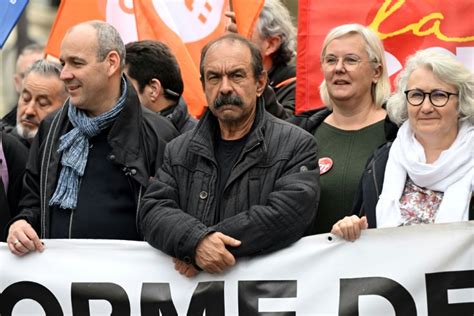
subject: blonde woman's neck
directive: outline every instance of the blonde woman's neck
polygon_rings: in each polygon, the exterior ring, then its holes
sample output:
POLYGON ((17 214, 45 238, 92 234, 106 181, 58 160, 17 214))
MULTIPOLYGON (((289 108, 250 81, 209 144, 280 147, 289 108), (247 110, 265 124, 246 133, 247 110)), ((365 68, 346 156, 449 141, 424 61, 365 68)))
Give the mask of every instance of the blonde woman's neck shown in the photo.
POLYGON ((337 128, 344 130, 359 130, 373 124, 385 119, 386 115, 386 111, 382 108, 376 107, 373 103, 369 105, 364 105, 352 107, 333 106, 333 112, 323 121, 326 123, 337 128))

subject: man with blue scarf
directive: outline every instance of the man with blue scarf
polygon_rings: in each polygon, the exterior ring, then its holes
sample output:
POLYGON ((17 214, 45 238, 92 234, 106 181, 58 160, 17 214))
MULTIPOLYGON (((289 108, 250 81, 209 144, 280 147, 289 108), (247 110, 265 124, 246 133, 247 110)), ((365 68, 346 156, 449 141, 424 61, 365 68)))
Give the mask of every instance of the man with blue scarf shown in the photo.
POLYGON ((31 251, 42 251, 44 246, 39 238, 82 238, 139 240, 143 237, 136 223, 137 212, 142 194, 161 163, 166 142, 177 136, 177 132, 167 120, 141 106, 135 90, 123 75, 125 48, 118 32, 109 24, 99 21, 89 21, 72 27, 66 34, 61 45, 60 59, 63 66, 60 78, 64 81, 70 97, 62 108, 44 120, 32 145, 30 158, 25 176, 20 212, 11 222, 7 241, 10 249, 14 254, 23 255, 31 251))

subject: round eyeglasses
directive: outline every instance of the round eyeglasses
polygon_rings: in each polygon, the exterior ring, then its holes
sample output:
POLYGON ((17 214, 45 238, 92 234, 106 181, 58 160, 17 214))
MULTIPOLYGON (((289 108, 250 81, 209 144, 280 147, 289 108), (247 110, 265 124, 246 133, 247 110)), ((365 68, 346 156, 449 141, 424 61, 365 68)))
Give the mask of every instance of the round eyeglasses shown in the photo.
POLYGON ((427 94, 430 101, 433 106, 437 107, 441 107, 445 106, 448 102, 451 95, 458 96, 458 93, 453 93, 437 89, 430 92, 425 92, 419 89, 413 89, 404 91, 407 100, 411 105, 416 106, 420 106, 424 101, 427 94))

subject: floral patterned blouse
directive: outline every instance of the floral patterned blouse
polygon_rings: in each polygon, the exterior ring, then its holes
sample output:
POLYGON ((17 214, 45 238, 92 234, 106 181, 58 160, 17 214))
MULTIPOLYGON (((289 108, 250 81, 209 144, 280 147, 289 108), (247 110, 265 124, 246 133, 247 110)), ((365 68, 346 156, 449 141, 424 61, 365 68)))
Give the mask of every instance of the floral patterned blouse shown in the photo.
POLYGON ((403 222, 402 226, 418 224, 427 224, 434 223, 440 203, 441 203, 444 193, 419 187, 408 177, 407 179, 404 190, 400 199, 400 205, 401 215, 403 222))

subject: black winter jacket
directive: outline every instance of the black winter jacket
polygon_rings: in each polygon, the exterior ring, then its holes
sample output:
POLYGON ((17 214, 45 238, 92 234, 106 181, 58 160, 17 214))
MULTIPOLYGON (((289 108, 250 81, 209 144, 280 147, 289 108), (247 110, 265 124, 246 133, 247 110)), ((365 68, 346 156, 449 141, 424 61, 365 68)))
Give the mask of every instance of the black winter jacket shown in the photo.
POLYGON ((218 231, 242 241, 241 247, 228 249, 237 257, 261 254, 282 248, 301 238, 315 217, 315 210, 319 200, 319 169, 317 163, 317 148, 313 137, 304 131, 274 117, 264 110, 263 99, 258 102, 255 126, 231 172, 221 199, 221 210, 216 210, 216 186, 218 173, 213 141, 218 122, 209 109, 193 131, 182 135, 167 145, 163 165, 157 173, 157 181, 150 185, 145 195, 139 214, 141 227, 147 241, 153 246, 176 258, 189 262, 193 262, 196 246, 203 237, 211 232, 218 231), (220 216, 220 221, 216 222, 216 211, 220 216))
POLYGON ((5 185, 0 177, 0 241, 5 241, 7 232, 4 229, 11 218, 18 214, 18 205, 21 195, 22 182, 28 155, 28 149, 18 140, 14 137, 3 132, 0 132, 0 142, 2 143, 4 155, 6 161, 0 161, 1 168, 7 167, 8 181, 7 191, 5 191, 5 185))
POLYGON ((272 86, 267 85, 264 90, 263 94, 263 98, 265 102, 265 110, 276 117, 283 120, 287 120, 291 116, 277 99, 275 92, 271 87, 272 86))
POLYGON ((291 63, 285 64, 284 63, 276 65, 269 70, 268 76, 269 80, 269 84, 275 92, 277 101, 283 106, 289 117, 293 116, 295 111, 296 95, 296 69, 295 65, 291 63))
POLYGON ((382 191, 385 169, 389 154, 392 142, 388 142, 377 149, 374 153, 368 160, 368 162, 360 180, 358 189, 356 193, 353 208, 353 214, 360 216, 367 216, 369 228, 376 228, 376 211, 375 211, 378 199, 382 191))
MULTIPOLYGON (((179 134, 167 119, 141 106, 137 94, 128 82, 128 92, 125 106, 113 124, 108 137, 108 141, 113 150, 107 158, 122 166, 124 171, 133 181, 131 181, 138 208, 144 188, 148 186, 150 177, 154 176, 157 169, 161 166, 165 144, 179 134)), ((60 137, 72 129, 72 125, 69 121, 67 113, 67 101, 64 106, 44 119, 32 144, 23 185, 23 197, 20 203, 21 213, 10 222, 11 223, 19 219, 25 219, 29 222, 42 238, 49 238, 50 209, 48 203, 55 190, 59 174, 61 156, 57 152, 60 137)))
MULTIPOLYGON (((376 228, 376 206, 383 187, 384 177, 386 165, 387 163, 392 142, 390 142, 383 145, 375 151, 373 155, 369 158, 366 168, 362 174, 357 193, 354 201, 353 210, 353 214, 360 217, 366 215, 369 227, 370 228, 376 228)), ((471 199, 469 211, 469 220, 474 220, 474 196, 471 196, 471 199)))
POLYGON ((172 122, 174 126, 178 131, 181 134, 188 131, 193 129, 197 124, 197 120, 190 116, 188 112, 187 105, 183 97, 180 97, 178 101, 175 105, 160 112, 161 115, 167 118, 172 122))

